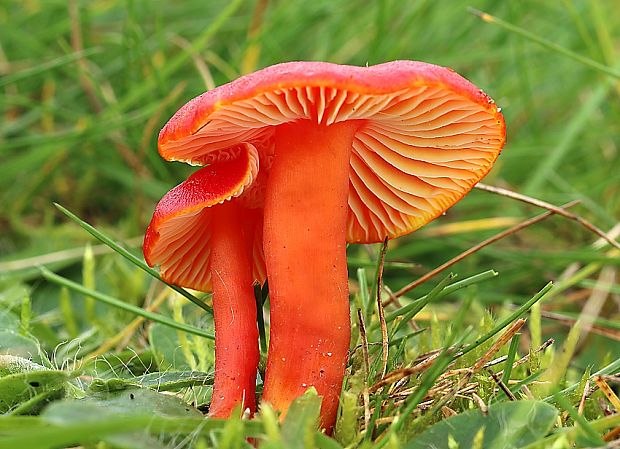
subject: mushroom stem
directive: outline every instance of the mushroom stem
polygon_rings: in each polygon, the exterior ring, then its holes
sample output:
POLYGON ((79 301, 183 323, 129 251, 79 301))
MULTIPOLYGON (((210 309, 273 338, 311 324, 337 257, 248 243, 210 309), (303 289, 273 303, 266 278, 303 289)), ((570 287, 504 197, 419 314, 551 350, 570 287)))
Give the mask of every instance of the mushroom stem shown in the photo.
POLYGON ((256 305, 253 291, 252 260, 252 245, 258 218, 250 211, 239 206, 233 201, 227 201, 213 208, 210 267, 213 290, 213 305, 215 329, 215 370, 212 399, 209 413, 211 417, 228 418, 236 406, 242 405, 242 411, 249 409, 252 414, 256 408, 256 375, 259 358, 258 345, 258 331, 256 321, 256 305))
POLYGON ((278 126, 275 131, 275 156, 267 184, 264 212, 264 247, 270 290, 270 343, 266 370, 263 400, 285 413, 291 401, 305 392, 309 387, 314 386, 323 399, 321 411, 321 427, 330 433, 334 425, 350 340, 350 328, 346 252, 346 237, 347 201, 349 186, 349 161, 353 136, 360 125, 360 121, 349 121, 326 126, 304 120, 278 126))

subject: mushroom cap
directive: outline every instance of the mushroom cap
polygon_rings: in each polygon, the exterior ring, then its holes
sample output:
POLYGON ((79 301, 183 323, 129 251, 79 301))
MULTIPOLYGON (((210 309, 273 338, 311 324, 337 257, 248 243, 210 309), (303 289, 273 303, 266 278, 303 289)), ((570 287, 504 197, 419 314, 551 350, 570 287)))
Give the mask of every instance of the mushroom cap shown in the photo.
MULTIPOLYGON (((218 207, 226 201, 238 201, 247 203, 247 196, 258 175, 258 156, 255 149, 249 144, 242 144, 230 150, 238 157, 219 161, 195 172, 185 181, 172 189, 159 201, 145 235, 143 249, 146 262, 151 266, 159 265, 162 278, 168 282, 201 291, 211 291, 211 276, 209 267, 211 227, 211 220, 218 207)), ((253 247, 253 275, 255 280, 262 283, 266 276, 262 246, 260 210, 247 208, 245 220, 254 220, 257 224, 253 247)), ((239 226, 238 222, 230 226, 239 226)))
POLYGON ((369 243, 409 233, 434 219, 462 198, 491 168, 505 142, 505 123, 502 115, 492 99, 471 83, 450 69, 420 62, 395 61, 370 67, 354 67, 321 62, 291 62, 268 67, 207 92, 191 100, 176 113, 160 132, 158 146, 162 158, 198 165, 207 165, 229 157, 229 149, 247 142, 256 148, 263 168, 268 169, 273 152, 274 126, 292 121, 307 120, 326 125, 348 120, 358 120, 360 125, 353 139, 349 173, 350 186, 348 201, 347 238, 349 242, 369 243))

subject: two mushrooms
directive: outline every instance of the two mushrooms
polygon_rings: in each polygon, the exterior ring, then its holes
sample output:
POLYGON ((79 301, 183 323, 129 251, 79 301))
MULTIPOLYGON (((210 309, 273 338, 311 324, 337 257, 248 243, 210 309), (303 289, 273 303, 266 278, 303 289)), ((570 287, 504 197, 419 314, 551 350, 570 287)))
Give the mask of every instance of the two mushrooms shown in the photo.
POLYGON ((350 314, 346 253, 346 243, 372 243, 406 234, 433 220, 465 195, 491 168, 505 142, 505 125, 500 111, 487 95, 452 70, 420 62, 397 61, 369 67, 356 67, 317 62, 293 62, 276 65, 238 79, 191 100, 174 115, 159 134, 159 153, 166 159, 203 166, 159 201, 145 236, 144 254, 148 264, 160 266, 162 277, 170 283, 203 291, 213 291, 216 363, 210 416, 227 417, 236 406, 256 410, 256 376, 259 357, 254 284, 270 280, 270 339, 262 400, 285 414, 290 403, 313 385, 322 397, 321 426, 329 432, 334 426, 350 341, 350 314))

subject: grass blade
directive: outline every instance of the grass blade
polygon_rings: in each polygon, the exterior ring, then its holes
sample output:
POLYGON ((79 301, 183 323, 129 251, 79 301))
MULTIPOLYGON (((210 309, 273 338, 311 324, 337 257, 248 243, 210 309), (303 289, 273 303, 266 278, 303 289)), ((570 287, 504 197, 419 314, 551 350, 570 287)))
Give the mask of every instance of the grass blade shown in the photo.
MULTIPOLYGON (((620 369, 620 359, 616 359, 616 360, 590 376, 590 380, 597 376, 609 375, 618 372, 620 369)), ((574 391, 579 385, 579 381, 571 386, 564 389, 560 391, 554 395, 546 397, 542 400, 549 402, 554 401, 557 395, 564 396, 574 391)))
MULTIPOLYGON (((496 277, 499 274, 493 270, 488 270, 483 272, 462 280, 449 285, 436 294, 435 300, 441 298, 468 286, 496 277)), ((405 315, 411 311, 416 309, 420 303, 424 303, 429 298, 430 293, 419 298, 412 303, 405 306, 389 314, 385 317, 386 323, 390 323, 400 316, 405 315)), ((377 329, 376 328, 375 324, 371 328, 371 330, 377 329)))
MULTIPOLYGON (((389 429, 384 436, 375 447, 380 448, 384 446, 390 439, 390 435, 397 435, 407 421, 415 409, 424 398, 427 393, 433 386, 438 377, 440 376, 455 358, 452 354, 456 347, 459 347, 468 334, 467 331, 462 334, 457 342, 453 345, 457 332, 451 332, 441 352, 427 371, 423 375, 421 379, 420 384, 413 395, 407 399, 407 403, 399 414, 399 418, 392 423, 389 429)), ((467 311, 471 305, 471 300, 464 301, 454 322, 454 329, 460 329, 464 320, 467 311)))
POLYGON ((508 385, 510 378, 513 365, 517 351, 519 343, 520 338, 520 334, 516 334, 512 340, 509 349, 505 366, 504 372, 501 381, 506 385, 508 385))
MULTIPOLYGON (((242 0, 234 0, 228 4, 226 8, 222 11, 193 43, 188 51, 179 53, 175 58, 159 70, 158 76, 162 79, 167 78, 176 71, 194 54, 200 53, 209 42, 214 35, 225 25, 230 18, 240 7, 245 2, 242 0)), ((146 96, 150 95, 157 82, 157 77, 151 76, 144 81, 139 87, 131 91, 131 93, 114 106, 117 111, 125 111, 138 102, 146 96)))
POLYGON ((568 57, 588 67, 615 78, 620 79, 620 72, 596 61, 567 49, 553 42, 538 36, 522 28, 507 22, 497 17, 470 7, 468 11, 480 18, 485 22, 497 25, 506 30, 521 36, 550 50, 568 57))
POLYGON ((588 98, 573 117, 567 124, 563 133, 557 144, 547 156, 536 168, 523 188, 522 191, 527 194, 536 194, 540 191, 550 175, 559 166, 563 159, 578 142, 578 138, 584 131, 591 122, 593 116, 607 97, 613 85, 611 82, 603 82, 597 86, 595 90, 590 93, 588 98))
POLYGON ((182 331, 210 339, 214 339, 214 335, 198 328, 177 322, 167 316, 147 311, 139 307, 133 306, 113 297, 94 290, 87 289, 81 285, 56 274, 43 267, 39 267, 43 277, 49 281, 65 287, 99 301, 153 321, 163 324, 182 331))
POLYGON ((91 48, 84 50, 69 54, 49 61, 27 69, 23 70, 11 75, 3 76, 0 80, 0 87, 33 76, 40 74, 57 67, 72 63, 79 60, 84 57, 93 55, 102 51, 100 48, 91 48))
POLYGON ((553 287, 553 283, 549 282, 545 287, 534 296, 492 329, 491 331, 479 338, 473 343, 460 352, 455 358, 466 354, 475 349, 498 333, 503 329, 519 318, 531 308, 536 303, 542 299, 553 287))
POLYGON ((157 271, 151 268, 142 260, 115 242, 110 238, 62 206, 56 203, 53 204, 65 215, 84 229, 93 236, 116 252, 127 260, 162 282, 166 284, 171 288, 207 312, 212 314, 212 308, 183 288, 170 284, 163 280, 157 271))
POLYGON ((561 394, 557 393, 554 397, 557 404, 563 408, 570 416, 588 439, 587 443, 595 446, 593 447, 600 447, 605 444, 598 432, 594 429, 584 416, 578 413, 568 400, 568 399, 561 394))
POLYGON ((415 302, 415 307, 411 308, 403 317, 402 321, 397 325, 396 331, 403 329, 416 314, 429 303, 435 300, 438 295, 445 289, 449 282, 450 282, 456 278, 456 274, 451 273, 443 279, 421 300, 415 302))

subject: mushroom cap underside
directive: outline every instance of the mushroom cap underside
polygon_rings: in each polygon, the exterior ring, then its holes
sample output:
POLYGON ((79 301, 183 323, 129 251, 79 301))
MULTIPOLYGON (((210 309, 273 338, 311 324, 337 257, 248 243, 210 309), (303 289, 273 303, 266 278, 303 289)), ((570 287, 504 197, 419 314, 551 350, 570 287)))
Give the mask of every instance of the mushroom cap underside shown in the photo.
MULTIPOLYGON (((210 253, 211 223, 213 215, 225 201, 243 201, 240 197, 250 189, 258 173, 258 158, 254 149, 249 144, 243 144, 239 150, 239 155, 233 159, 220 161, 194 172, 187 180, 170 190, 158 203, 145 235, 143 249, 145 259, 150 266, 159 265, 162 278, 169 283, 202 291, 211 291, 210 253)), ((260 283, 266 278, 262 245, 260 209, 244 209, 244 219, 256 223, 252 251, 254 279, 260 283)), ((232 227, 241 223, 231 223, 232 227)))
POLYGON ((254 145, 261 160, 261 169, 268 169, 274 151, 272 142, 275 126, 298 120, 309 120, 325 126, 346 120, 358 120, 360 125, 353 139, 350 161, 347 236, 349 242, 371 243, 411 232, 437 217, 460 199, 491 169, 505 142, 505 124, 500 110, 484 92, 450 69, 420 62, 396 61, 369 67, 357 67, 315 62, 292 62, 269 67, 202 94, 184 105, 162 129, 159 138, 159 152, 165 159, 182 161, 197 165, 207 165, 230 157, 230 149, 244 142, 254 145))

